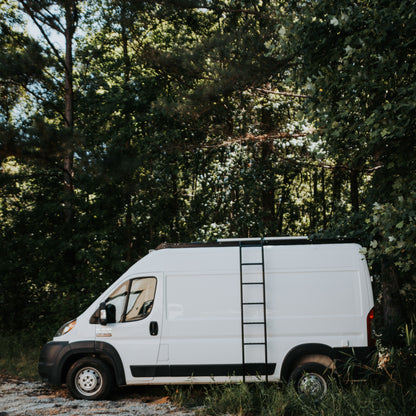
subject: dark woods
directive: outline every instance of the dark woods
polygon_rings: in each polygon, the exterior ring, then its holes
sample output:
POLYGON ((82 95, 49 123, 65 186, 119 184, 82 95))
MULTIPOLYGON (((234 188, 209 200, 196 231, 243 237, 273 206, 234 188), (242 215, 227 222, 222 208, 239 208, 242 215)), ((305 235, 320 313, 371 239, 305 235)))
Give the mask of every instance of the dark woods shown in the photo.
POLYGON ((0 235, 0 326, 3 331, 28 331, 38 338, 49 338, 61 323, 77 315, 126 268, 161 242, 192 241, 238 236, 310 235, 360 237, 373 272, 378 314, 388 343, 398 342, 397 327, 410 321, 416 298, 415 267, 416 214, 415 193, 415 44, 416 16, 414 4, 408 1, 342 2, 212 1, 22 1, 2 0, 0 8, 0 158, 0 235))

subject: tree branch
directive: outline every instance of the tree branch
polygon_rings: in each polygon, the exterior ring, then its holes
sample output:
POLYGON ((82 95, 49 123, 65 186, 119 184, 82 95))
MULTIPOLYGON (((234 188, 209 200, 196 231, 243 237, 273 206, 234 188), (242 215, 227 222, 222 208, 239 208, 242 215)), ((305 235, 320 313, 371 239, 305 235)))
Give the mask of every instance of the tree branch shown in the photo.
MULTIPOLYGON (((48 164, 52 167, 64 173, 69 174, 69 172, 63 167, 53 158, 47 156, 38 151, 28 151, 25 146, 20 146, 13 143, 8 143, 6 144, 0 144, 0 158, 7 158, 11 156, 21 160, 36 161, 44 162, 48 164)), ((71 186, 73 182, 73 178, 71 176, 71 186)))
POLYGON ((9 80, 5 81, 1 81, 0 84, 4 84, 7 85, 7 84, 20 87, 22 88, 29 94, 38 100, 44 102, 42 103, 46 103, 49 107, 55 111, 64 119, 65 117, 64 113, 56 106, 55 105, 51 105, 50 101, 38 94, 33 91, 27 85, 14 81, 9 80))
POLYGON ((39 20, 53 29, 62 34, 65 34, 65 29, 61 24, 58 19, 56 19, 53 15, 48 9, 44 9, 47 14, 49 14, 45 16, 41 11, 37 11, 38 17, 39 15, 39 20))
MULTIPOLYGON (((276 21, 278 20, 257 10, 241 8, 230 8, 215 6, 206 1, 201 4, 195 4, 191 2, 188 4, 184 4, 182 1, 178 2, 172 0, 167 3, 172 6, 185 10, 190 9, 196 9, 209 10, 218 14, 225 13, 244 14, 258 16, 265 19, 272 21, 276 21)), ((166 6, 166 1, 157 1, 157 3, 162 6, 166 6)))
MULTIPOLYGON (((66 69, 66 65, 64 60, 58 50, 52 42, 42 26, 39 22, 40 21, 42 22, 42 19, 39 19, 36 14, 41 12, 32 10, 26 1, 21 0, 21 4, 23 5, 24 10, 30 17, 41 33, 45 40, 48 44, 52 50, 54 54, 63 67, 66 69)), ((54 29, 49 23, 45 22, 48 26, 54 29)), ((56 29, 59 33, 63 33, 56 29)))
MULTIPOLYGON (((216 144, 191 145, 187 144, 179 145, 170 148, 179 148, 182 150, 211 149, 217 149, 219 148, 237 144, 244 144, 248 142, 260 143, 272 141, 276 139, 289 138, 298 138, 305 137, 310 134, 318 131, 314 130, 309 132, 290 133, 284 132, 277 132, 275 133, 256 136, 252 134, 245 134, 247 135, 228 139, 216 144)), ((283 162, 303 167, 328 169, 330 170, 339 169, 351 172, 361 172, 371 174, 375 171, 384 167, 384 165, 380 164, 376 166, 368 168, 350 166, 343 164, 333 164, 320 160, 311 160, 308 158, 301 160, 279 156, 277 159, 283 162)), ((276 154, 281 153, 276 149, 272 148, 272 152, 276 154)))
POLYGON ((255 90, 261 93, 268 94, 272 94, 284 96, 299 98, 311 98, 311 96, 289 92, 284 92, 262 88, 256 88, 255 90))
MULTIPOLYGON (((278 138, 294 138, 305 137, 310 134, 318 131, 316 130, 303 133, 291 133, 281 132, 256 136, 248 134, 243 137, 239 137, 224 141, 216 145, 208 146, 202 146, 208 148, 210 147, 215 148, 227 146, 231 144, 241 143, 249 141, 260 142, 271 141, 278 138)), ((278 157, 280 160, 294 164, 315 168, 334 169, 341 169, 353 172, 360 172, 371 173, 379 169, 384 168, 382 164, 370 168, 352 167, 347 165, 333 164, 329 164, 322 161, 313 162, 305 161, 300 161, 289 158, 278 157)), ((273 149, 273 153, 278 153, 273 149)))

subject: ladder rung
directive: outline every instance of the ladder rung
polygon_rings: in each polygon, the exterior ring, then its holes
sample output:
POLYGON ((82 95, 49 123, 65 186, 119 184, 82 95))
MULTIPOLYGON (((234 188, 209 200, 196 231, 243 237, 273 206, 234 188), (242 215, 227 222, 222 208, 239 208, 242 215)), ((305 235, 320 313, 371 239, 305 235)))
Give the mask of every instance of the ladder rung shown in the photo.
POLYGON ((263 285, 263 282, 243 282, 242 285, 263 285))
POLYGON ((247 345, 254 345, 252 346, 257 345, 265 345, 265 342, 252 342, 250 343, 244 343, 245 347, 247 345))
POLYGON ((243 305, 264 305, 264 302, 243 302, 243 305))
POLYGON ((265 322, 263 321, 259 321, 261 322, 243 322, 244 325, 265 325, 265 322))
POLYGON ((263 262, 251 262, 247 263, 241 263, 241 266, 256 265, 263 265, 263 262))

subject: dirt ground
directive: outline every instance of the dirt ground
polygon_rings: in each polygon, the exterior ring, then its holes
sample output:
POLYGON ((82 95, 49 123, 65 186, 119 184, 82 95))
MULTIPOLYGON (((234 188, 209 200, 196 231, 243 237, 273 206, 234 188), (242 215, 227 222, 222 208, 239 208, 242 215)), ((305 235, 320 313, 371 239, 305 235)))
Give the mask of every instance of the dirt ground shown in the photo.
POLYGON ((196 414, 189 410, 177 408, 170 403, 163 387, 131 387, 121 388, 112 393, 108 400, 102 401, 75 400, 70 396, 65 388, 52 387, 39 381, 27 381, 15 379, 5 376, 0 376, 0 416, 11 416, 64 415, 85 416, 89 415, 116 416, 161 416, 165 415, 174 416, 192 416, 196 414))

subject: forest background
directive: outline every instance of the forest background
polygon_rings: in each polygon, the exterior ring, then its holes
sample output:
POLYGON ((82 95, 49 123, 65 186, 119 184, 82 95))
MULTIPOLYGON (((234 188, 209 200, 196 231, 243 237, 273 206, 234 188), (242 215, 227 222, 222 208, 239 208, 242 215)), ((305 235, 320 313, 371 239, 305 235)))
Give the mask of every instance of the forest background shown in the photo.
POLYGON ((0 331, 4 334, 28 334, 35 342, 47 341, 62 323, 76 316, 131 264, 162 242, 208 241, 228 237, 278 236, 353 237, 360 240, 373 274, 380 342, 389 345, 406 343, 405 324, 414 321, 416 298, 416 139, 416 6, 413 0, 266 1, 208 0, 137 1, 129 0, 0 1, 0 331))

